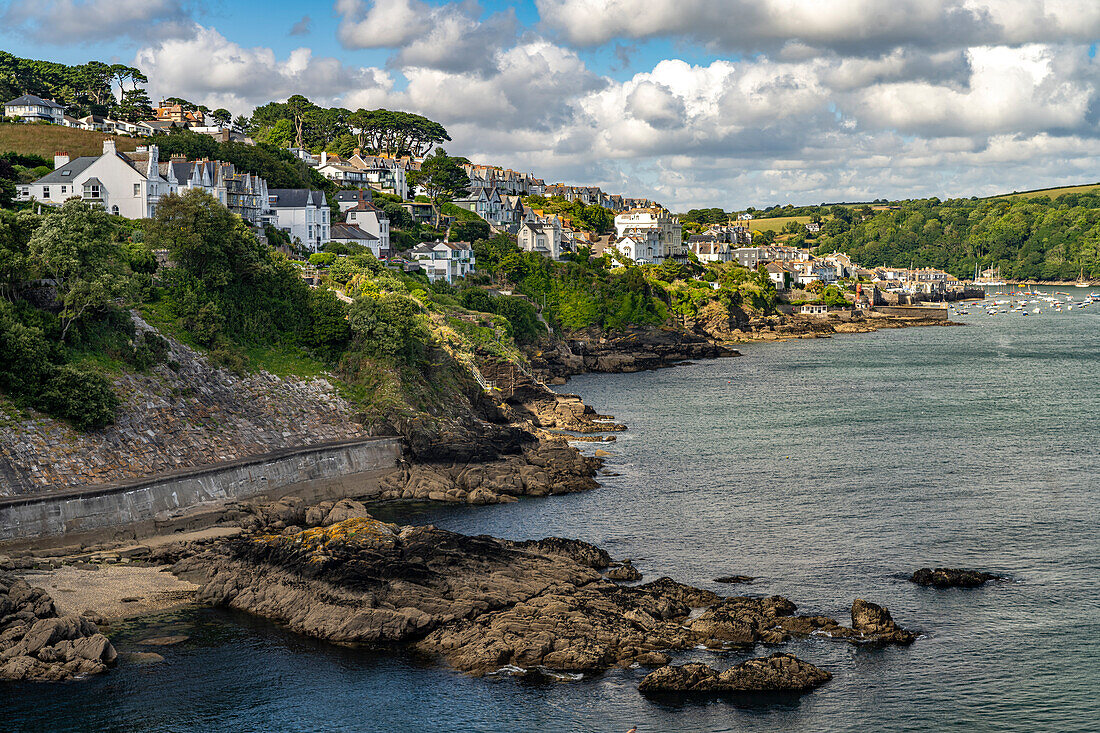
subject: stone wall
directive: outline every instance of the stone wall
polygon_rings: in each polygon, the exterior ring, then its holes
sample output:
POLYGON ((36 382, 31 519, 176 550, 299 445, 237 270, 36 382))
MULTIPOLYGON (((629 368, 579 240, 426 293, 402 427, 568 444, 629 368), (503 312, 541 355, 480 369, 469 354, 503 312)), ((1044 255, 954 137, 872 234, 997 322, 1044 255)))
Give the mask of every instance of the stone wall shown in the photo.
MULTIPOLYGON (((352 420, 354 412, 326 379, 280 378, 265 372, 240 377, 212 365, 204 356, 172 339, 169 361, 144 373, 122 372, 113 375, 116 391, 122 401, 115 424, 94 433, 79 433, 67 424, 32 411, 5 410, 0 416, 0 497, 26 495, 149 476, 187 467, 207 465, 288 448, 312 445, 364 436, 363 427, 352 420)), ((138 330, 151 328, 135 314, 138 330)))
POLYGON ((396 438, 366 438, 319 446, 289 449, 217 465, 179 471, 158 477, 32 496, 0 498, 0 542, 62 535, 85 534, 108 528, 167 520, 182 510, 264 494, 278 494, 292 488, 333 479, 344 479, 397 466, 402 454, 400 440, 396 438))

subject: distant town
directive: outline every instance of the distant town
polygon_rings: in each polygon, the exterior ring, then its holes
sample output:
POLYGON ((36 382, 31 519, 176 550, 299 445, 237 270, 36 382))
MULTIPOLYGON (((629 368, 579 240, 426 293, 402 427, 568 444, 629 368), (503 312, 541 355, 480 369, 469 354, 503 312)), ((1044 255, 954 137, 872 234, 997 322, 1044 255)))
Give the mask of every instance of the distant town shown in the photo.
MULTIPOLYGON (((426 156, 371 154, 357 148, 347 157, 288 144, 287 150, 338 189, 333 196, 312 188, 272 188, 264 178, 224 161, 173 155, 163 159, 156 144, 145 144, 123 153, 111 137, 104 140, 101 155, 76 157, 58 150, 49 173, 17 187, 16 201, 56 206, 73 197, 103 206, 110 213, 131 219, 152 218, 162 197, 195 189, 207 192, 253 227, 260 238, 271 228, 285 235, 288 253, 309 260, 311 254, 368 251, 381 262, 408 272, 423 271, 430 280, 450 283, 477 271, 471 242, 450 240, 455 214, 440 214, 425 183, 416 183, 426 156), (411 222, 426 223, 436 220, 443 237, 401 249, 391 238, 391 218, 380 204, 397 202, 411 222)), ((966 294, 966 286, 946 271, 930 268, 911 269, 859 264, 843 253, 813 254, 811 248, 786 246, 753 230, 753 213, 737 213, 724 222, 692 227, 697 231, 685 237, 680 219, 658 202, 603 191, 600 187, 548 183, 534 174, 460 159, 466 182, 446 203, 485 222, 488 234, 510 234, 521 249, 559 261, 585 248, 594 257, 609 254, 618 265, 658 265, 664 262, 734 263, 749 269, 764 268, 779 294, 801 289, 811 293, 842 280, 858 282, 855 305, 902 304, 925 300, 954 300, 966 294), (599 230, 562 211, 562 203, 603 209, 613 226, 599 230)), ((150 139, 182 129, 220 141, 254 145, 241 123, 178 100, 150 107, 150 118, 134 122, 95 115, 73 118, 56 102, 27 93, 4 104, 4 115, 10 120, 150 139)), ((794 227, 812 239, 822 228, 822 221, 818 217, 794 227)), ((313 257, 311 267, 303 265, 303 277, 316 278, 316 266, 327 259, 313 257)), ((826 313, 829 307, 810 303, 801 307, 808 314, 826 313)))

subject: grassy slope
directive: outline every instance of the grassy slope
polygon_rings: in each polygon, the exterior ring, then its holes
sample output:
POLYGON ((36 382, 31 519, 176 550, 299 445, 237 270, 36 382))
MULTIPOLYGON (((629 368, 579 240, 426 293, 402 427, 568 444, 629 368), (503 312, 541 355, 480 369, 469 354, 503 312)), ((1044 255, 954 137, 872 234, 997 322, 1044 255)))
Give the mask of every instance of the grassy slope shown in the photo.
POLYGON ((802 224, 808 223, 812 220, 812 216, 793 216, 791 217, 761 218, 752 220, 750 226, 750 231, 764 231, 768 230, 781 231, 788 221, 795 221, 802 224))
POLYGON ((22 154, 36 154, 50 160, 56 152, 65 151, 72 157, 98 155, 102 154, 102 140, 109 138, 115 138, 119 152, 133 151, 142 141, 138 139, 48 124, 32 124, 9 123, 0 125, 0 152, 14 152, 22 154))
POLYGON ((995 196, 988 198, 1032 198, 1040 196, 1049 196, 1052 200, 1063 194, 1070 193, 1087 193, 1094 192, 1100 188, 1100 184, 1083 184, 1035 190, 995 196))

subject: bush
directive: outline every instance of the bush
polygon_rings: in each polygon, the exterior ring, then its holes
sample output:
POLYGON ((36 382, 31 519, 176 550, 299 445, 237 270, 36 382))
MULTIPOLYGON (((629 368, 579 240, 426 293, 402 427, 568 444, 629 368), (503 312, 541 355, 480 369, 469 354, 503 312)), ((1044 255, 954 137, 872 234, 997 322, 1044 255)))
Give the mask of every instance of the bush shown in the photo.
POLYGON ((327 267, 337 260, 337 254, 331 251, 327 252, 318 252, 314 253, 309 256, 309 263, 315 267, 327 267))
POLYGON ((55 369, 45 384, 40 400, 41 405, 49 414, 71 420, 75 427, 83 431, 98 429, 113 422, 116 411, 120 403, 109 380, 101 374, 81 369, 71 365, 65 365, 55 369))
POLYGON ((411 365, 421 363, 430 335, 420 319, 421 307, 411 298, 390 293, 376 295, 366 295, 357 299, 350 307, 349 322, 359 350, 369 355, 401 359, 411 365))
POLYGON ((351 331, 347 318, 347 308, 331 290, 311 290, 310 305, 311 325, 308 337, 308 345, 326 357, 333 358, 345 348, 351 336, 351 331))

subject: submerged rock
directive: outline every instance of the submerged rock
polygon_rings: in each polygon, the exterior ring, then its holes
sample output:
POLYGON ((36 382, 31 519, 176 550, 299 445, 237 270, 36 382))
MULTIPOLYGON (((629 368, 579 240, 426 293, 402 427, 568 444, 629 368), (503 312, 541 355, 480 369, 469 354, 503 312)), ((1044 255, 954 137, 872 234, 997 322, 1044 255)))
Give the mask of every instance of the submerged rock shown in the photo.
POLYGON ((691 663, 680 666, 665 666, 647 675, 639 686, 639 690, 644 693, 712 693, 735 692, 803 692, 814 688, 833 678, 831 673, 788 654, 776 653, 767 657, 751 659, 721 672, 701 663, 691 663))
POLYGON ((713 580, 713 582, 725 584, 747 584, 751 583, 756 579, 754 576, 740 575, 733 575, 729 576, 721 576, 713 580))
POLYGON ((1004 580, 1003 576, 973 570, 940 568, 921 568, 913 573, 909 581, 924 586, 930 586, 940 588, 972 588, 979 587, 992 580, 1004 580))
POLYGON ((90 619, 77 615, 59 616, 49 595, 42 589, 29 586, 25 581, 11 574, 0 572, 0 680, 26 680, 59 681, 104 672, 117 661, 117 654, 107 637, 101 633, 90 619))

